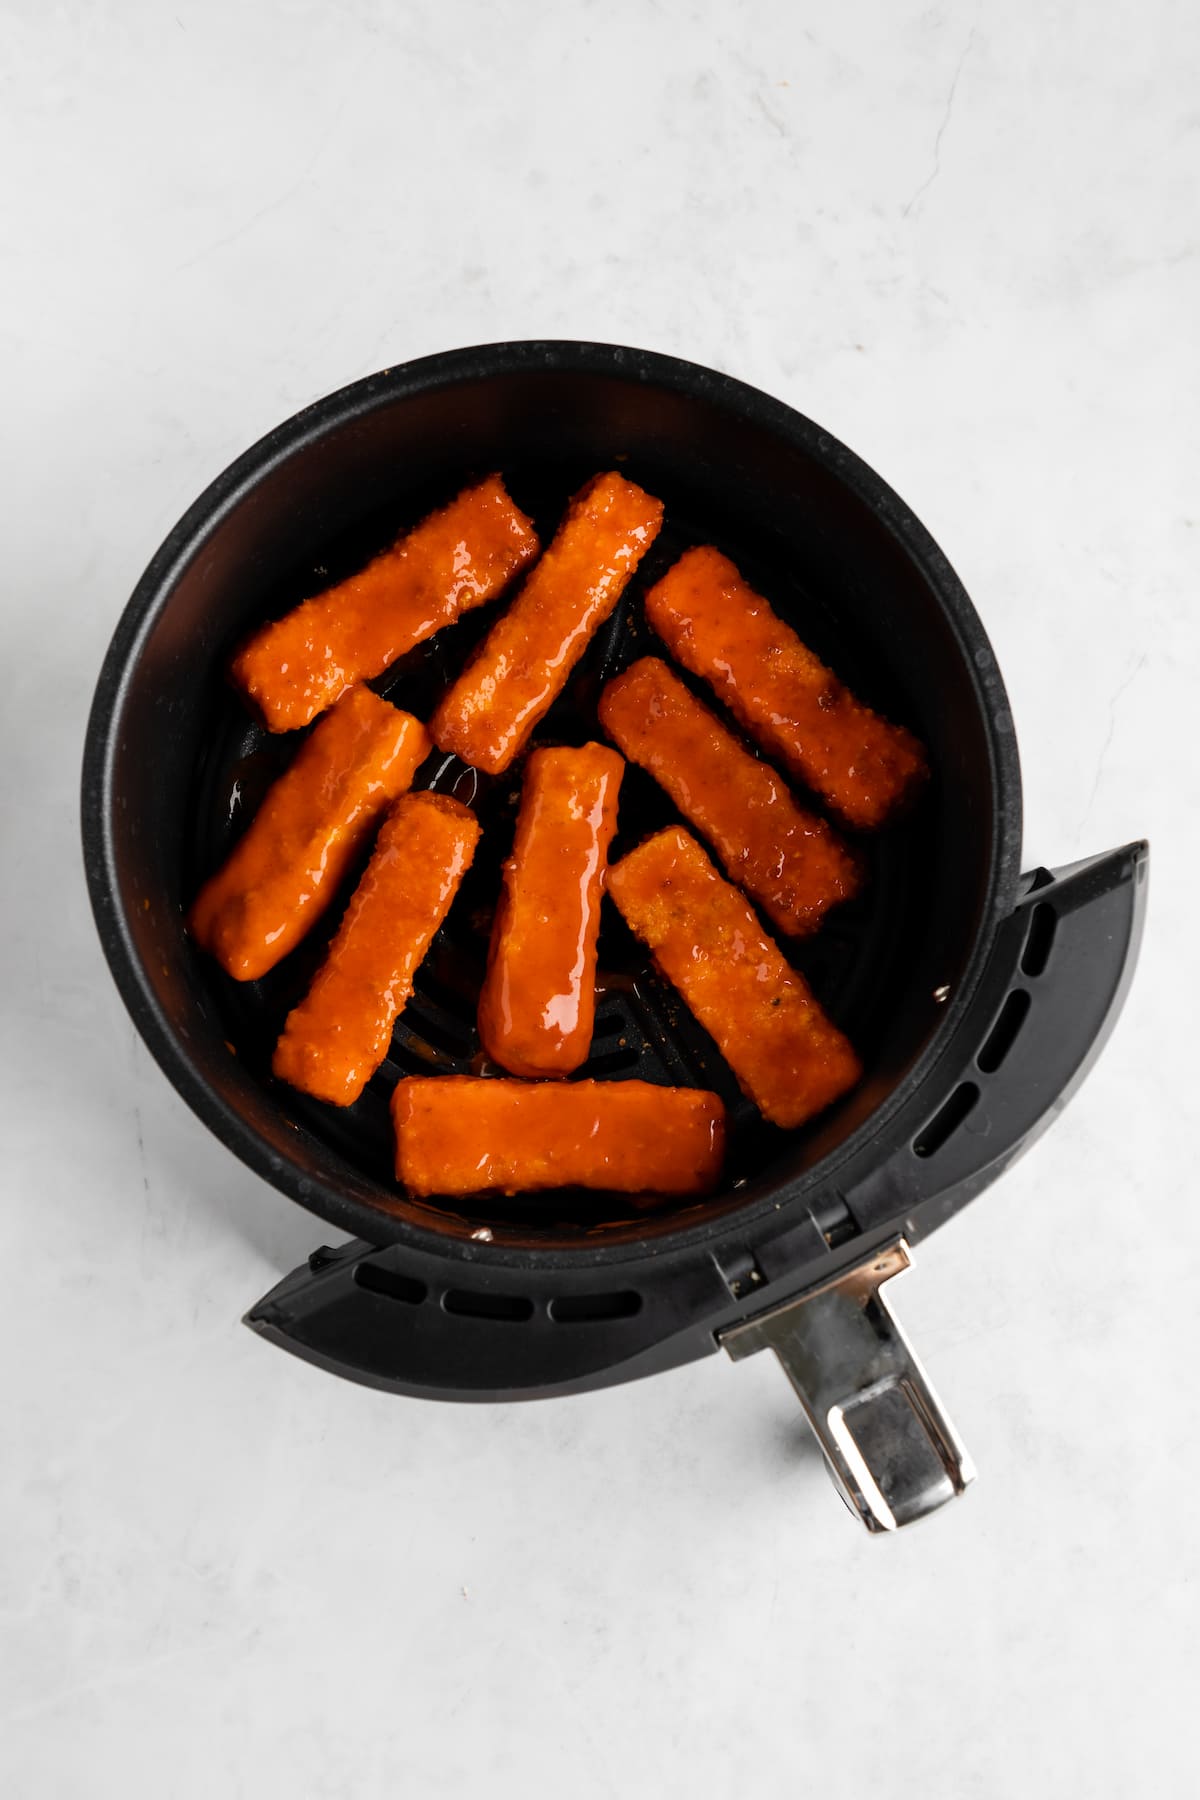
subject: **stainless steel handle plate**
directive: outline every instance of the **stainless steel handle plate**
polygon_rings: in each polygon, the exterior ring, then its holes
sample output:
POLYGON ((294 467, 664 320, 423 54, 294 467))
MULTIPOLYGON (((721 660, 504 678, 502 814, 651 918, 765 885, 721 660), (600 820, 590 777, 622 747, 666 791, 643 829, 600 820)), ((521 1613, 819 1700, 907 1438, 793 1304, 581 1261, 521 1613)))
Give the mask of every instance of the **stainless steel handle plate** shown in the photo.
POLYGON ((911 1265, 908 1244, 899 1238, 830 1283, 724 1331, 720 1341, 735 1361, 763 1349, 773 1350, 784 1367, 822 1449, 835 1485, 869 1531, 891 1531, 922 1517, 963 1492, 976 1474, 967 1452, 932 1389, 920 1363, 881 1294, 883 1284, 911 1265))

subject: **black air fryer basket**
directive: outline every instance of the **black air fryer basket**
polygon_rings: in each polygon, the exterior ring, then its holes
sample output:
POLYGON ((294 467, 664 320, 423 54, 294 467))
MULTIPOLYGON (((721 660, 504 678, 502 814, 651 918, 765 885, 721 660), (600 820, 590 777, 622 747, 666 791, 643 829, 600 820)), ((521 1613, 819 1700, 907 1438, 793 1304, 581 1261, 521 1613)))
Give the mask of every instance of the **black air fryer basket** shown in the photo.
MULTIPOLYGON (((696 366, 630 349, 571 343, 515 343, 450 353, 382 373, 315 404, 248 451, 199 499, 156 554, 120 622, 99 680, 87 737, 83 790, 84 856, 98 928, 118 986, 147 1045, 190 1106, 247 1165, 356 1241, 316 1252, 251 1310, 246 1321, 261 1335, 334 1372, 406 1395, 479 1400, 561 1395, 654 1373, 723 1347, 736 1357, 770 1346, 785 1365, 844 1497, 873 1530, 895 1527, 934 1508, 971 1480, 969 1462, 880 1293, 917 1243, 999 1176, 1061 1108, 1096 1056, 1125 997, 1143 922, 1148 848, 1138 842, 1057 871, 1021 869, 1021 783, 1011 715, 991 648, 965 592, 930 536, 875 473, 807 419, 750 388, 696 366), (612 466, 666 501, 666 526, 626 596, 537 734, 538 741, 581 742, 596 735, 595 700, 608 677, 653 647, 640 596, 688 544, 714 541, 856 693, 922 737, 935 773, 912 815, 865 843, 869 882, 792 956, 865 1062, 862 1084, 807 1128, 786 1134, 759 1121, 717 1052, 606 904, 594 1049, 581 1076, 712 1087, 726 1100, 733 1132, 724 1188, 711 1201, 645 1211, 622 1197, 569 1192, 433 1206, 408 1201, 394 1183, 387 1097, 401 1074, 479 1069, 474 1012, 499 872, 514 824, 520 771, 494 780, 434 752, 415 782, 469 800, 485 825, 482 850, 421 972, 385 1065, 353 1109, 327 1108, 270 1078, 270 1053, 285 1013, 307 987, 340 910, 261 983, 235 984, 193 947, 182 912, 296 747, 257 728, 224 678, 230 648, 250 627, 352 570, 472 477, 497 469, 547 541, 572 490, 612 466)), ((485 608, 402 659, 375 687, 423 719, 495 615, 485 608)), ((617 856, 676 815, 656 784, 631 765, 623 784, 617 856)))

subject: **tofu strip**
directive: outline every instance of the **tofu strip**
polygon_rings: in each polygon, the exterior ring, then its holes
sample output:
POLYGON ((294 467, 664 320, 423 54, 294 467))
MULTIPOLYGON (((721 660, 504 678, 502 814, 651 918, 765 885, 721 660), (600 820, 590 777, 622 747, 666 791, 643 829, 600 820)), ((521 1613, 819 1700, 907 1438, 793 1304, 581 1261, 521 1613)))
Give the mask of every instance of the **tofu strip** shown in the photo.
POLYGON ((751 736, 792 775, 822 797, 848 823, 858 828, 877 828, 925 777, 927 765, 921 745, 905 728, 890 724, 855 698, 741 577, 733 563, 711 546, 688 550, 646 596, 646 618, 677 660, 708 683, 751 736))
POLYGON ((594 1023, 596 947, 608 849, 616 829, 618 792, 625 763, 615 752, 597 743, 578 748, 539 748, 531 754, 526 769, 512 855, 506 863, 478 1012, 480 1039, 489 1057, 513 1074, 529 1077, 564 1075, 575 1071, 588 1057, 594 1023))
POLYGON ((861 878, 859 861, 822 818, 798 805, 787 786, 769 765, 752 755, 661 659, 645 657, 607 685, 599 703, 599 720, 628 759, 649 771, 679 809, 715 849, 730 878, 755 899, 779 931, 796 936, 815 931, 829 907, 857 892, 861 878))
POLYGON ((306 725, 353 684, 379 675, 401 656, 470 609, 492 599, 536 556, 540 544, 530 521, 512 503, 499 476, 493 475, 432 514, 358 573, 310 599, 255 634, 233 658, 233 680, 257 706, 271 731, 286 731, 306 725))
POLYGON ((187 920, 193 937, 236 980, 256 980, 268 972, 300 941, 328 905, 354 857, 388 805, 407 789, 431 745, 421 722, 360 686, 344 696, 304 741, 289 769, 272 785, 255 816, 222 868, 203 885, 187 920))
POLYGON ((386 817, 369 862, 326 957, 305 999, 289 1014, 272 1062, 275 1075, 317 1098, 343 1107, 354 1103, 386 1056, 396 1021, 412 994, 413 978, 447 912, 475 852, 481 828, 468 808, 454 799, 428 793, 402 796, 386 817))
POLYGON ((722 878, 696 841, 680 827, 673 827, 652 837, 610 870, 609 891, 629 926, 651 951, 658 966, 717 1044, 744 1092, 768 1121, 783 1127, 800 1126, 852 1086, 862 1074, 859 1061, 847 1039, 826 1017, 802 977, 792 970, 739 891, 722 878))
POLYGON ((634 1080, 618 1082, 528 1083, 503 1079, 446 1076, 400 1080, 392 1097, 397 1179, 413 1194, 451 1196, 500 1191, 509 1194, 575 1186, 601 1190, 666 1195, 698 1195, 711 1191, 719 1178, 724 1152, 725 1112, 718 1096, 701 1090, 665 1088, 634 1080))
POLYGON ((435 745, 485 772, 500 773, 509 767, 559 693, 594 633, 613 611, 625 587, 661 527, 663 504, 621 476, 612 472, 595 477, 574 498, 551 544, 530 574, 517 598, 493 627, 473 662, 443 697, 429 725, 435 745))

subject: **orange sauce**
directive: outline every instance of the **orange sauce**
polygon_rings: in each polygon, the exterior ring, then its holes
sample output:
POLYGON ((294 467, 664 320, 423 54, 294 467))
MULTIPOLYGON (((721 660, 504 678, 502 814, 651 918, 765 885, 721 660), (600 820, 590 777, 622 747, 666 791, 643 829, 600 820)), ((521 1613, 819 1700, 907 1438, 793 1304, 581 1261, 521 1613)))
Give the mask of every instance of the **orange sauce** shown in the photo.
POLYGON ((531 522, 511 501, 499 476, 492 475, 431 515, 357 574, 310 599, 254 635, 232 660, 233 679, 257 706, 272 731, 287 731, 307 724, 355 682, 376 677, 401 656, 470 609, 492 599, 537 555, 539 543, 531 522))
POLYGON ((272 785, 255 816, 223 867, 205 883, 190 910, 188 924, 194 938, 237 980, 255 980, 268 972, 299 942, 327 906, 357 852, 390 802, 407 789, 431 745, 421 722, 360 686, 344 696, 301 745, 291 767, 272 785))
POLYGON ((856 699, 747 584, 731 561, 711 546, 688 550, 646 596, 647 619, 681 664, 711 684, 720 699, 765 750, 828 802, 849 825, 876 828, 919 785, 928 771, 922 747, 907 729, 891 724, 856 699))
POLYGON ((624 766, 618 754, 600 744, 577 748, 543 748, 533 751, 527 764, 513 852, 505 867, 478 1016, 480 1036, 487 1055, 514 1074, 529 1077, 569 1074, 587 1059, 594 1025, 596 946, 609 845, 616 830, 618 793, 624 766))
POLYGON ((859 1080, 862 1068, 849 1042, 823 1012, 804 979, 791 968, 772 939, 764 933, 745 896, 722 878, 696 841, 680 827, 672 827, 653 836, 609 871, 609 892, 631 928, 653 953, 656 963, 716 1043, 743 1090, 767 1119, 782 1127, 798 1127, 859 1080))
POLYGON ((422 792, 401 797, 386 817, 370 860, 324 962, 304 1000, 289 1015, 274 1055, 273 1072, 294 1086, 334 1105, 352 1105, 387 1054, 395 1023, 411 995, 414 977, 474 855, 481 829, 469 809, 452 798, 422 792))
POLYGON ((829 907, 857 892, 861 878, 858 860, 823 819, 798 805, 785 784, 769 765, 750 754, 659 658, 643 658, 606 686, 598 706, 601 723, 626 756, 647 770, 667 792, 678 808, 714 847, 730 877, 758 902, 778 929, 793 936, 815 931, 829 907))
POLYGON ((473 662, 443 697, 429 725, 436 746, 491 774, 508 769, 560 691, 597 628, 610 616, 635 569, 661 528, 663 504, 614 472, 595 477, 572 499, 563 523, 517 597, 491 631, 473 662))
POLYGON ((515 1193, 570 1186, 633 1193, 689 1195, 710 1192, 719 1178, 724 1153, 725 1119, 720 1097, 700 1090, 661 1087, 639 1081, 540 1083, 460 1076, 402 1078, 392 1097, 397 1179, 414 1195, 457 1195, 491 1192, 515 1193))

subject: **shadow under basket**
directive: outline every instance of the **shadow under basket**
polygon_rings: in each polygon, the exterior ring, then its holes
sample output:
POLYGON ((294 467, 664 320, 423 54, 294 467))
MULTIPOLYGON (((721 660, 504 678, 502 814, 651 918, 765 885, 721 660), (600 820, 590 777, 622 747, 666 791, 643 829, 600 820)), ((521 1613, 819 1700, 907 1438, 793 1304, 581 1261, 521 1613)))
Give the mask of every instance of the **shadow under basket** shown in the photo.
MULTIPOLYGON (((944 556, 897 496, 840 443, 788 407, 708 369, 625 348, 572 343, 518 343, 452 352, 388 371, 318 402, 247 452, 195 503, 155 556, 122 617, 99 679, 86 742, 83 788, 84 855, 97 926, 117 984, 150 1050, 191 1107, 242 1161, 355 1242, 316 1253, 249 1311, 247 1322, 265 1337, 334 1372, 404 1394, 480 1400, 563 1394, 650 1374, 724 1347, 735 1357, 769 1346, 783 1361, 843 1496, 870 1528, 890 1530, 963 1490, 971 1466, 880 1292, 920 1240, 1000 1174, 1062 1106, 1101 1048, 1131 978, 1144 911, 1148 849, 1139 842, 1061 870, 1021 872, 1020 766, 1003 683, 979 619, 944 556), (489 779, 452 757, 432 754, 414 784, 468 800, 485 826, 481 850, 420 973, 385 1064, 354 1108, 330 1109, 273 1080, 269 1058, 285 1013, 307 988, 341 908, 262 982, 234 984, 188 940, 182 913, 297 746, 256 726, 225 678, 231 649, 247 631, 353 569, 473 478, 497 470, 547 542, 572 490, 612 466, 664 500, 667 524, 617 611, 588 649, 536 740, 573 744, 598 735, 595 706, 605 680, 657 645, 642 616, 644 591, 689 544, 714 541, 857 694, 924 740, 934 775, 917 805, 895 825, 861 842, 868 880, 814 937, 785 950, 864 1059, 863 1082, 807 1128, 783 1133, 758 1119, 717 1051, 606 903, 595 1038, 583 1076, 711 1087, 730 1109, 730 1152, 722 1190, 701 1204, 652 1204, 577 1190, 437 1205, 408 1200, 393 1181, 388 1096, 401 1075, 480 1070, 475 1008, 499 877, 515 821, 521 769, 489 779)), ((485 606, 409 654, 373 686, 424 719, 497 614, 485 606)), ((623 783, 617 856, 677 815, 655 783, 631 765, 623 783)))

